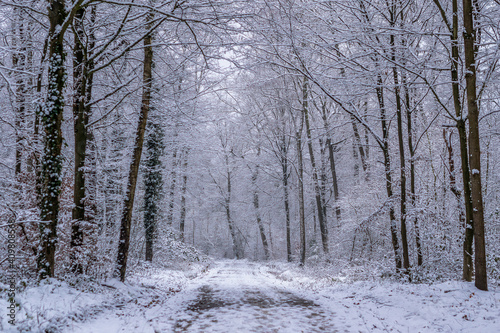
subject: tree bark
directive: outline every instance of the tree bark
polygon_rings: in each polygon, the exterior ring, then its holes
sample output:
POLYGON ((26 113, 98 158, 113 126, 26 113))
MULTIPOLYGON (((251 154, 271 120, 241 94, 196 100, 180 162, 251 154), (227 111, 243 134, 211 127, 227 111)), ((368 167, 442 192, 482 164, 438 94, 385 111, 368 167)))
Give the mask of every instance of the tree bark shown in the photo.
POLYGON ((460 61, 459 56, 458 33, 459 29, 458 24, 458 0, 452 0, 453 16, 451 43, 451 49, 452 55, 451 68, 452 88, 454 105, 460 144, 461 165, 462 169, 462 178, 464 189, 465 219, 465 236, 463 246, 463 279, 467 281, 472 281, 473 267, 473 261, 472 257, 473 251, 473 241, 474 233, 472 212, 473 210, 472 205, 470 181, 470 173, 468 152, 466 127, 462 109, 460 91, 460 87, 458 75, 458 68, 460 61))
POLYGON ((74 82, 73 87, 74 92, 73 101, 74 137, 75 144, 74 157, 74 206, 72 212, 72 231, 71 235, 72 259, 73 271, 77 274, 81 274, 83 268, 80 256, 83 243, 83 228, 82 224, 85 218, 85 166, 85 162, 87 143, 87 126, 89 117, 85 108, 87 92, 87 71, 85 57, 85 47, 83 43, 85 36, 83 21, 85 13, 85 8, 80 8, 75 14, 73 26, 74 30, 73 65, 73 78, 74 82))
POLYGON ((465 225, 465 217, 463 209, 461 204, 462 194, 458 188, 456 184, 455 168, 455 164, 453 154, 453 147, 451 138, 453 137, 451 132, 448 137, 448 131, 445 129, 443 129, 443 136, 444 140, 448 153, 449 176, 450 184, 450 190, 455 196, 458 202, 459 215, 459 219, 460 225, 465 225))
POLYGON ((484 221, 483 198, 482 198, 480 148, 479 121, 479 112, 476 88, 476 54, 477 50, 476 41, 478 31, 474 28, 473 7, 472 0, 463 0, 464 37, 465 71, 468 113, 469 125, 469 163, 471 171, 470 181, 471 185, 472 212, 474 233, 475 267, 475 284, 478 289, 483 290, 488 290, 487 282, 484 221))
POLYGON ((296 134, 297 151, 298 159, 298 183, 299 205, 299 217, 300 239, 300 264, 302 267, 305 263, 306 255, 306 243, 305 220, 305 211, 304 192, 303 175, 304 177, 303 164, 302 141, 302 136, 304 121, 304 116, 302 113, 299 130, 296 134))
POLYGON ((368 166, 367 161, 367 159, 364 148, 361 141, 361 137, 357 126, 357 122, 355 118, 351 115, 351 122, 353 130, 355 142, 354 147, 354 151, 357 156, 356 150, 356 148, 359 153, 359 154, 361 161, 362 168, 366 175, 368 166))
POLYGON ((61 183, 62 159, 61 153, 62 141, 61 125, 62 121, 64 104, 65 67, 64 63, 65 57, 63 39, 64 32, 61 28, 67 16, 64 0, 51 0, 48 7, 49 21, 49 55, 48 88, 47 99, 42 111, 41 121, 44 129, 44 152, 40 177, 41 188, 40 193, 40 218, 42 222, 39 224, 40 236, 40 243, 37 261, 38 274, 40 279, 54 276, 55 253, 57 238, 57 227, 59 208, 59 198, 61 183))
POLYGON ((340 222, 341 218, 341 209, 339 203, 340 195, 339 197, 338 181, 334 156, 334 152, 335 148, 328 133, 328 122, 326 102, 322 106, 322 115, 324 126, 326 138, 326 147, 328 150, 328 156, 332 178, 332 184, 335 203, 335 210, 337 222, 340 222))
POLYGON ((41 190, 42 186, 41 167, 41 146, 42 140, 40 131, 42 114, 44 109, 44 105, 42 95, 43 68, 43 63, 47 55, 49 47, 49 35, 45 40, 37 76, 36 79, 35 98, 40 100, 35 107, 35 116, 33 133, 34 141, 34 146, 30 161, 32 160, 36 182, 35 189, 37 201, 39 204, 41 201, 41 190))
POLYGON ((12 56, 12 62, 13 68, 19 72, 15 74, 16 93, 15 100, 15 123, 16 135, 15 158, 15 174, 17 179, 21 172, 22 168, 23 144, 25 130, 24 127, 25 114, 26 94, 26 81, 25 74, 21 73, 26 71, 27 62, 26 52, 25 27, 26 23, 23 13, 25 11, 18 8, 14 8, 14 20, 12 30, 12 45, 14 49, 12 56))
POLYGON ((229 170, 229 161, 226 155, 226 165, 228 169, 226 173, 227 177, 227 196, 225 199, 225 205, 226 215, 228 226, 230 233, 232 241, 233 252, 237 260, 243 258, 243 253, 242 248, 236 234, 236 229, 231 214, 231 201, 232 187, 231 178, 232 176, 229 170))
MULTIPOLYGON (((382 150, 384 158, 384 163, 386 183, 386 191, 389 200, 392 200, 393 195, 392 186, 392 178, 390 160, 389 147, 388 143, 389 133, 387 126, 387 121, 383 90, 383 83, 381 75, 379 73, 377 80, 378 85, 376 89, 377 97, 379 104, 381 122, 383 139, 382 150)), ((400 270, 402 267, 401 253, 400 253, 395 214, 392 203, 391 202, 389 211, 390 223, 390 228, 393 248, 395 255, 396 270, 400 270)))
MULTIPOLYGON (((121 220, 120 233, 117 258, 115 276, 120 278, 122 282, 125 280, 130 241, 130 232, 133 207, 139 167, 143 148, 144 136, 150 105, 152 82, 152 64, 153 60, 152 35, 148 34, 144 39, 143 85, 141 108, 139 118, 133 155, 128 177, 128 182, 125 197, 121 220)), ((154 14, 150 13, 147 18, 146 30, 150 30, 154 14)))
MULTIPOLYGON (((413 145, 412 110, 411 109, 410 92, 406 80, 406 76, 403 72, 402 79, 402 83, 405 90, 405 100, 407 123, 407 128, 408 144, 410 155, 410 192, 409 196, 412 207, 414 209, 416 204, 415 163, 415 148, 413 145)), ((414 219, 415 236, 417 255, 417 265, 420 266, 423 264, 423 255, 421 243, 420 229, 417 216, 415 216, 414 219)))
MULTIPOLYGON (((399 80, 398 76, 399 76, 397 67, 394 65, 392 69, 396 102, 397 123, 400 164, 400 209, 401 233, 403 252, 403 268, 406 270, 410 267, 409 260, 406 223, 406 178, 405 155, 403 136, 402 115, 402 105, 401 100, 399 80)), ((396 1, 393 1, 390 11, 390 21, 391 26, 395 26, 396 20, 396 11, 400 9, 396 5, 396 1)), ((391 54, 391 59, 393 63, 396 63, 396 52, 395 37, 392 33, 390 36, 391 54)))
POLYGON ((317 170, 312 143, 312 138, 309 120, 308 93, 308 81, 307 77, 304 77, 303 85, 302 90, 302 110, 304 114, 304 118, 305 122, 307 139, 308 149, 311 163, 315 194, 316 203, 322 243, 324 253, 327 254, 329 253, 328 241, 328 229, 327 224, 326 217, 324 213, 321 194, 321 188, 319 182, 317 170))
POLYGON ((181 196, 180 219, 180 238, 183 243, 185 240, 185 228, 186 206, 186 198, 187 184, 188 172, 187 174, 188 168, 188 163, 189 147, 184 149, 182 169, 183 174, 182 179, 181 196))
POLYGON ((288 171, 288 152, 286 138, 284 132, 285 128, 283 119, 283 132, 281 136, 280 145, 280 159, 282 170, 282 179, 284 195, 285 221, 286 235, 287 257, 287 261, 290 262, 292 261, 291 232, 290 221, 289 194, 288 183, 289 174, 288 171))
POLYGON ((458 0, 452 0, 452 23, 451 27, 439 0, 434 0, 434 2, 440 10, 444 22, 450 32, 451 52, 451 71, 450 69, 453 101, 454 105, 456 120, 456 124, 459 136, 462 174, 462 180, 464 185, 465 221, 465 236, 463 246, 463 271, 462 275, 464 280, 472 282, 473 266, 472 254, 473 236, 472 205, 470 182, 470 173, 467 142, 466 120, 463 116, 460 93, 459 72, 458 68, 460 63, 458 37, 459 26, 458 21, 458 0))
MULTIPOLYGON (((170 178, 169 201, 167 217, 167 224, 168 226, 172 226, 173 222, 174 211, 175 197, 175 192, 177 177, 177 168, 178 164, 177 153, 178 155, 177 147, 174 147, 174 150, 172 156, 172 169, 170 173, 170 178)), ((177 134, 174 135, 177 136, 177 134)))
MULTIPOLYGON (((270 256, 269 251, 269 247, 263 223, 261 218, 259 204, 259 198, 257 182, 258 177, 259 173, 259 165, 257 161, 254 171, 252 175, 252 185, 254 189, 253 198, 253 204, 256 216, 256 221, 259 229, 261 240, 263 245, 265 260, 269 260, 270 256)), ((257 151, 257 159, 260 155, 260 146, 257 151)))
MULTIPOLYGON (((156 237, 157 226, 159 211, 158 204, 161 199, 161 191, 163 187, 162 166, 161 160, 164 149, 163 141, 164 137, 164 133, 160 123, 151 116, 147 126, 146 155, 144 166, 144 184, 145 188, 144 201, 144 217, 145 239, 145 260, 152 262, 154 254, 154 244, 156 237)), ((150 112, 155 112, 152 107, 150 112)))
MULTIPOLYGON (((376 87, 376 93, 379 106, 382 131, 382 142, 378 142, 383 153, 384 159, 384 164, 386 183, 386 189, 388 200, 392 200, 393 193, 392 188, 392 177, 391 170, 389 144, 388 145, 389 135, 389 130, 387 126, 387 117, 385 108, 384 93, 384 83, 382 77, 378 56, 375 55, 372 59, 378 72, 377 74, 376 87)), ((400 270, 402 266, 401 253, 400 253, 394 209, 392 201, 389 206, 390 228, 391 236, 395 257, 396 271, 400 270)), ((360 9, 365 21, 371 24, 371 20, 363 1, 359 1, 360 9)), ((369 29, 370 34, 374 32, 373 29, 369 29)), ((379 40, 376 36, 378 42, 379 40)))

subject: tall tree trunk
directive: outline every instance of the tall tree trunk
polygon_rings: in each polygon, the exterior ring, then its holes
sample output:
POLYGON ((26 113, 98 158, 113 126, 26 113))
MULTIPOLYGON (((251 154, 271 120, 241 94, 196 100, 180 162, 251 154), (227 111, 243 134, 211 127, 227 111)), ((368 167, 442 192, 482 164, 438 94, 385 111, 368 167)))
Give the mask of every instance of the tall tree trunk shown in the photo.
POLYGON ((451 43, 452 56, 451 67, 452 88, 455 113, 457 120, 457 127, 459 136, 462 174, 462 178, 464 189, 465 219, 465 236, 463 246, 463 279, 467 281, 472 281, 473 267, 473 262, 472 258, 473 250, 472 246, 474 234, 472 210, 472 203, 470 181, 470 173, 468 152, 467 141, 466 122, 463 116, 460 92, 460 85, 458 75, 458 67, 460 62, 459 55, 458 33, 459 29, 458 24, 458 0, 452 0, 453 16, 451 43))
POLYGON ((357 157, 357 154, 356 149, 359 153, 359 154, 361 161, 362 168, 366 175, 368 166, 367 162, 367 158, 365 152, 365 150, 361 141, 361 137, 357 126, 357 121, 352 115, 351 117, 351 122, 353 130, 354 136, 354 147, 356 155, 357 157))
POLYGON ((228 169, 226 173, 227 177, 227 196, 225 199, 225 204, 226 216, 229 230, 231 235, 233 252, 237 260, 243 258, 243 253, 241 245, 237 237, 236 233, 236 229, 231 214, 231 203, 232 187, 231 178, 232 176, 229 170, 229 160, 227 155, 226 158, 226 165, 228 169))
MULTIPOLYGON (((174 150, 172 156, 172 169, 170 173, 170 182, 169 197, 169 201, 167 217, 167 225, 172 227, 174 213, 175 197, 175 192, 177 177, 177 172, 178 160, 177 156, 178 152, 177 147, 174 147, 174 150)), ((174 135, 177 136, 177 133, 174 135)), ((174 141, 174 145, 176 144, 174 141)))
POLYGON ((14 8, 14 20, 12 30, 13 38, 12 43, 14 50, 12 54, 12 60, 13 68, 18 71, 15 75, 16 92, 15 101, 15 123, 16 135, 15 158, 15 174, 17 179, 22 169, 23 142, 25 133, 24 125, 26 97, 26 81, 25 74, 27 62, 26 57, 27 48, 26 47, 25 28, 26 24, 24 14, 23 16, 24 10, 19 8, 14 8))
POLYGON ((89 116, 86 112, 85 108, 87 92, 87 71, 85 59, 85 47, 83 43, 86 38, 83 23, 85 12, 85 8, 80 8, 75 15, 73 24, 74 28, 73 69, 74 90, 73 103, 74 135, 75 146, 74 157, 74 205, 72 213, 72 228, 71 239, 73 271, 77 274, 82 273, 81 249, 83 242, 83 224, 85 217, 85 165, 87 142, 87 127, 89 116))
MULTIPOLYGON (((392 200, 393 195, 392 186, 392 180, 389 145, 389 130, 387 124, 387 117, 385 108, 384 93, 384 83, 382 77, 378 56, 374 56, 373 59, 377 72, 376 93, 379 106, 382 131, 382 142, 379 143, 384 157, 384 164, 386 183, 386 189, 388 200, 392 200)), ((393 248, 395 256, 396 271, 399 271, 402 267, 402 262, 397 231, 397 227, 393 203, 390 202, 389 214, 390 222, 390 229, 393 248)), ((367 11, 363 1, 359 1, 360 9, 366 23, 371 24, 371 19, 367 11)), ((373 29, 369 29, 369 33, 373 33, 373 29)), ((375 37, 378 42, 380 43, 379 37, 375 37)))
MULTIPOLYGON (((388 142, 389 134, 387 123, 383 90, 383 83, 381 75, 379 73, 377 80, 378 85, 376 89, 377 97, 379 104, 381 122, 383 139, 382 152, 383 152, 386 183, 386 191, 389 200, 392 200, 393 195, 392 186, 392 178, 390 161, 389 146, 388 142)), ((389 215, 390 219, 390 226, 393 249, 394 248, 396 268, 398 270, 402 268, 402 263, 397 232, 397 228, 395 214, 393 204, 390 203, 389 215)))
MULTIPOLYGON (((259 198, 257 182, 259 171, 259 165, 257 161, 251 180, 252 180, 252 185, 254 189, 253 196, 253 204, 256 216, 256 221, 259 229, 261 240, 263 245, 265 260, 269 260, 270 256, 269 251, 269 246, 267 240, 263 223, 261 218, 259 204, 259 198)), ((260 146, 257 151, 257 158, 261 157, 260 156, 260 146)))
POLYGON ((41 190, 42 186, 41 167, 41 144, 42 142, 40 130, 40 126, 41 118, 43 114, 44 106, 42 94, 42 87, 44 68, 43 64, 49 50, 49 36, 46 37, 44 44, 43 49, 37 76, 36 79, 35 98, 39 100, 35 107, 35 116, 33 133, 34 139, 34 148, 32 156, 35 176, 36 180, 35 190, 38 204, 41 202, 41 190))
POLYGON ((485 249, 484 221, 483 198, 482 199, 480 148, 479 121, 479 112, 476 89, 476 58, 477 48, 476 41, 478 31, 474 28, 473 9, 472 0, 463 0, 464 36, 465 70, 468 113, 469 125, 469 161, 471 172, 470 180, 471 186, 472 212, 474 233, 475 255, 475 284, 478 289, 483 290, 487 290, 486 254, 485 249))
MULTIPOLYGON (((403 252, 403 267, 406 271, 410 266, 409 261, 406 221, 406 178, 405 155, 403 136, 402 113, 402 106, 400 93, 399 76, 397 67, 394 65, 392 68, 394 84, 394 88, 396 101, 397 125, 398 133, 398 139, 400 163, 400 207, 401 233, 403 252)), ((396 7, 396 1, 393 0, 393 3, 390 10, 390 22, 391 26, 395 26, 396 20, 396 11, 401 9, 396 7)), ((392 33, 390 36, 391 54, 391 59, 393 63, 396 63, 396 52, 395 37, 392 33)))
POLYGON ((452 133, 450 133, 448 138, 448 131, 445 129, 443 129, 443 136, 446 148, 448 152, 449 177, 450 181, 450 189, 457 199, 459 212, 459 219, 460 225, 465 225, 465 217, 463 209, 461 204, 462 194, 458 188, 456 184, 455 167, 455 163, 453 155, 453 147, 451 137, 452 139, 452 133))
MULTIPOLYGON (((405 103, 407 122, 407 129, 408 143, 410 155, 410 193, 409 195, 412 208, 415 208, 416 203, 415 164, 415 148, 413 144, 412 113, 411 106, 410 93, 405 74, 403 72, 402 77, 402 83, 405 90, 405 103)), ((417 216, 415 216, 414 219, 415 236, 417 255, 417 263, 420 267, 423 263, 423 256, 421 242, 420 230, 417 216)))
POLYGON ((302 90, 302 110, 304 114, 304 117, 306 129, 307 141, 310 158, 311 163, 315 194, 317 210, 323 248, 324 253, 327 254, 329 253, 328 241, 328 230, 326 218, 322 205, 321 190, 319 182, 316 164, 314 155, 313 144, 309 120, 308 93, 309 88, 308 85, 308 81, 307 77, 304 77, 303 85, 302 90))
MULTIPOLYGON (((74 92, 73 101, 74 136, 75 147, 74 156, 74 206, 72 212, 72 228, 71 239, 73 271, 77 274, 83 273, 82 258, 81 259, 84 234, 83 225, 86 219, 95 215, 91 212, 86 210, 86 205, 88 201, 90 207, 95 209, 95 205, 89 195, 95 188, 89 191, 89 183, 86 184, 86 175, 91 176, 95 171, 91 168, 86 168, 92 171, 85 171, 86 162, 95 163, 95 156, 88 156, 87 150, 89 143, 93 143, 93 135, 88 129, 88 123, 91 110, 90 103, 92 96, 93 72, 93 62, 88 60, 89 56, 95 45, 95 38, 92 32, 87 36, 84 30, 84 19, 87 9, 82 7, 76 11, 73 24, 74 30, 73 69, 73 88, 74 92), (88 37, 88 43, 84 43, 88 37)), ((92 23, 95 23, 96 13, 95 6, 93 6, 90 14, 92 23)), ((95 178, 90 181, 95 183, 95 178)), ((93 149, 90 153, 94 154, 93 149)))
MULTIPOLYGON (((97 145, 93 129, 88 127, 88 120, 90 119, 92 112, 91 102, 92 98, 94 71, 94 60, 91 58, 95 45, 96 38, 93 30, 89 33, 86 51, 87 54, 85 62, 86 70, 86 78, 85 113, 87 122, 86 122, 85 126, 87 133, 87 138, 85 156, 85 163, 88 167, 84 178, 86 182, 85 186, 86 190, 84 206, 84 215, 85 220, 91 223, 95 222, 97 211, 97 175, 96 171, 97 163, 97 145)), ((90 14, 90 21, 93 27, 96 20, 96 5, 91 7, 90 14)))
MULTIPOLYGON (((164 137, 164 133, 160 123, 154 117, 150 117, 147 127, 146 154, 144 166, 144 183, 145 187, 144 202, 144 217, 145 239, 145 260, 152 262, 154 253, 154 243, 156 236, 156 229, 159 212, 158 204, 161 199, 161 192, 163 185, 162 171, 163 171, 161 160, 164 149, 163 141, 164 137)), ((156 111, 151 107, 151 112, 156 111)))
POLYGON ((328 150, 328 157, 330 166, 330 170, 332 175, 332 181, 333 191, 335 203, 335 210, 337 222, 341 221, 341 209, 339 204, 339 200, 340 196, 339 197, 338 181, 334 156, 334 152, 335 148, 328 133, 328 127, 327 107, 325 102, 322 106, 322 115, 324 126, 326 138, 326 147, 328 150))
POLYGON ((37 261, 38 274, 41 279, 54 276, 55 253, 57 238, 57 225, 59 209, 59 196, 61 184, 62 158, 61 152, 62 142, 61 126, 63 114, 64 102, 65 68, 64 64, 65 56, 63 40, 64 29, 61 29, 67 16, 64 0, 51 0, 48 8, 49 18, 49 51, 48 92, 45 106, 42 111, 41 121, 44 129, 44 150, 40 180, 41 187, 40 194, 40 218, 42 222, 39 226, 40 234, 40 243, 37 261))
POLYGON ((322 213, 326 220, 328 216, 326 196, 327 190, 327 171, 326 142, 323 141, 323 139, 319 139, 320 153, 320 160, 321 162, 319 174, 320 184, 320 190, 322 206, 322 213))
POLYGON ((473 262, 472 257, 473 251, 472 247, 474 234, 472 211, 472 205, 470 181, 470 173, 467 140, 466 124, 466 120, 463 115, 461 101, 459 75, 459 67, 460 63, 458 35, 459 30, 458 17, 458 0, 452 0, 452 24, 451 26, 443 8, 438 0, 434 0, 441 13, 443 20, 450 32, 451 52, 451 71, 450 69, 453 101, 456 119, 456 124, 459 136, 462 173, 462 180, 464 185, 465 221, 465 236, 463 246, 463 271, 462 275, 464 280, 468 281, 472 281, 473 267, 473 262))
MULTIPOLYGON (((370 154, 370 139, 369 141, 370 134, 367 128, 365 126, 364 129, 364 138, 365 144, 364 149, 366 162, 368 167, 368 163, 370 154)), ((363 102, 364 117, 366 118, 366 117, 368 113, 368 102, 366 98, 363 102)), ((368 181, 370 177, 369 169, 366 176, 366 179, 368 181)))
MULTIPOLYGON (((457 123, 457 127, 459 135, 462 172, 462 180, 464 188, 465 219, 464 232, 465 234, 463 246, 463 272, 462 276, 465 281, 472 281, 473 269, 473 246, 474 234, 473 211, 471 188, 471 180, 469 162, 469 157, 467 141, 468 141, 466 129, 466 121, 461 114, 460 110, 460 117, 457 123)), ((459 96, 456 101, 460 102, 459 96)), ((458 80, 457 82, 457 89, 458 87, 458 80)))
POLYGON ((334 156, 334 146, 330 138, 327 138, 326 143, 329 152, 329 156, 330 168, 332 175, 333 190, 335 202, 335 209, 337 221, 338 223, 341 219, 341 208, 339 202, 340 197, 339 192, 338 185, 338 181, 334 156))
MULTIPOLYGON (((139 118, 133 155, 128 177, 128 180, 121 220, 120 233, 115 275, 120 278, 121 282, 125 280, 130 241, 130 232, 133 207, 139 167, 143 148, 144 136, 150 105, 152 82, 152 66, 153 60, 152 35, 150 32, 144 39, 143 85, 141 108, 139 118)), ((147 18, 146 29, 150 30, 154 14, 150 13, 147 18)))
POLYGON ((181 196, 180 219, 180 238, 183 243, 185 240, 185 228, 186 206, 186 193, 187 189, 188 167, 188 162, 189 148, 185 148, 183 151, 183 157, 182 172, 183 174, 182 179, 181 196))
POLYGON ((289 172, 288 171, 288 152, 286 138, 285 133, 284 118, 282 122, 283 126, 283 132, 280 139, 280 159, 282 170, 282 179, 284 195, 285 221, 286 235, 287 257, 287 261, 290 262, 292 261, 291 231, 290 222, 289 192, 288 185, 289 172))
POLYGON ((358 151, 357 151, 355 143, 353 141, 352 146, 353 165, 353 177, 355 181, 355 185, 359 183, 359 162, 358 151))
POLYGON ((299 217, 300 239, 300 264, 302 267, 305 263, 306 255, 306 241, 305 218, 304 186, 303 180, 304 174, 303 164, 302 141, 302 136, 304 121, 304 116, 302 113, 299 130, 296 134, 297 151, 298 159, 298 184, 299 206, 299 217))

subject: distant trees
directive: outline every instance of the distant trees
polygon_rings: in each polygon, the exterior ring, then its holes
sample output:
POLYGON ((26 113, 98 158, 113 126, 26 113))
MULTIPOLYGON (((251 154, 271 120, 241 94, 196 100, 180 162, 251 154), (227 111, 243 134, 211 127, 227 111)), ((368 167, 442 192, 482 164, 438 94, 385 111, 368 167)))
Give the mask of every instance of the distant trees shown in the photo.
MULTIPOLYGON (((412 265, 409 251, 413 248, 416 254, 415 265, 424 266, 423 243, 427 237, 422 235, 421 225, 426 218, 419 213, 422 197, 419 196, 418 174, 421 167, 418 162, 422 155, 417 149, 422 146, 422 136, 429 136, 436 126, 434 124, 439 114, 424 125, 418 123, 429 104, 427 96, 433 95, 445 117, 453 118, 458 123, 464 185, 465 211, 472 211, 469 205, 468 175, 478 171, 468 171, 465 122, 469 121, 469 141, 474 138, 474 130, 471 132, 470 119, 464 119, 460 103, 460 57, 458 43, 458 6, 456 2, 444 7, 437 0, 434 8, 426 7, 422 2, 392 1, 385 6, 383 3, 352 1, 338 4, 336 6, 309 0, 306 6, 290 1, 267 2, 267 15, 261 22, 269 27, 265 34, 260 35, 262 30, 256 29, 259 41, 269 46, 263 46, 261 60, 286 69, 290 75, 302 75, 350 116, 353 121, 353 132, 358 146, 361 140, 357 128, 358 123, 370 133, 383 151, 388 201, 389 218, 397 269, 403 268, 408 271, 412 265), (429 21, 412 20, 411 13, 420 11, 439 24, 439 15, 443 20, 450 34, 450 55, 443 58, 436 48, 426 48, 423 45, 435 45, 440 42, 420 32, 429 21), (423 69, 422 64, 450 62, 452 105, 456 113, 451 114, 440 83, 446 80, 436 68, 423 69), (395 113, 399 156, 393 156, 390 121, 395 113), (379 115, 370 115, 370 111, 362 113, 355 100, 365 93, 367 110, 373 110, 378 105, 379 115), (399 177, 395 178, 391 158, 399 162, 399 177), (445 13, 450 10, 453 12, 453 22, 449 22, 445 13), (395 211, 392 202, 398 200, 400 209, 395 211), (384 34, 379 29, 385 25, 390 33, 384 34), (375 121, 380 123, 382 131, 374 129, 375 121), (412 219, 414 223, 411 230, 407 222, 412 219), (414 235, 412 243, 408 238, 408 232, 414 235), (400 195, 395 195, 393 188, 398 187, 400 195), (399 226, 395 222, 398 214, 400 221, 399 226), (410 180, 408 185, 406 182, 407 174, 410 180), (402 238, 397 237, 398 228, 402 238)), ((465 229, 464 251, 464 278, 470 277, 470 256, 472 243, 470 223, 465 229)), ((480 4, 472 5, 470 17, 481 20, 480 4)), ((464 69, 466 81, 470 79, 472 71, 464 69)), ((476 54, 480 47, 476 45, 472 48, 476 54)), ((311 169, 315 185, 315 168, 311 169)), ((481 34, 471 30, 470 35, 481 34)), ((367 159, 361 156, 365 166, 367 159)), ((480 259, 476 263, 485 261, 480 259)))

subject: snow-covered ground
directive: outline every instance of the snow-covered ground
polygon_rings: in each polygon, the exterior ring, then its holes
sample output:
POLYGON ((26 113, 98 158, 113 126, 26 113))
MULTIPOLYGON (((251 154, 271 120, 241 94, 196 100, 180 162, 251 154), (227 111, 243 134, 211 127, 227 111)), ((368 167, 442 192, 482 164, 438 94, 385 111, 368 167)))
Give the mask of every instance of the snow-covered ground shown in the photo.
MULTIPOLYGON (((478 291, 471 283, 451 282, 430 285, 422 284, 405 284, 386 280, 382 281, 341 282, 339 278, 325 277, 319 278, 310 272, 288 264, 263 264, 245 261, 218 261, 209 266, 195 265, 179 270, 170 270, 147 267, 133 275, 126 284, 110 281, 95 290, 78 290, 65 283, 53 280, 39 287, 28 288, 16 297, 21 308, 18 312, 16 328, 9 325, 6 316, 2 316, 2 332, 114 332, 286 332, 500 332, 500 289, 492 285, 489 292, 478 291)), ((4 310, 8 304, 3 296, 0 305, 4 310)))

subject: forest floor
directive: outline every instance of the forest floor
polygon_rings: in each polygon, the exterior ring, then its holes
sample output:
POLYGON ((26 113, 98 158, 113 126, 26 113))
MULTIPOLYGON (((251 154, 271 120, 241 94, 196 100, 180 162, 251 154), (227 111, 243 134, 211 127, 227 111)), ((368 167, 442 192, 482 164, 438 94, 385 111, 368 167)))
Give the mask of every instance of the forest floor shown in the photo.
MULTIPOLYGON (((469 332, 500 332, 500 288, 492 285, 489 292, 478 291, 471 283, 454 281, 436 284, 414 284, 383 280, 350 282, 330 277, 319 277, 307 269, 303 270, 291 264, 277 263, 258 263, 246 261, 217 261, 208 265, 194 264, 176 270, 144 267, 131 276, 125 284, 112 280, 92 290, 72 287, 65 282, 54 280, 37 287, 29 287, 18 295, 19 308, 16 327, 9 325, 4 315, 0 327, 1 332, 90 332, 94 333, 133 332, 260 332, 469 332)), ((2 297, 0 307, 6 308, 6 298, 2 297)))

